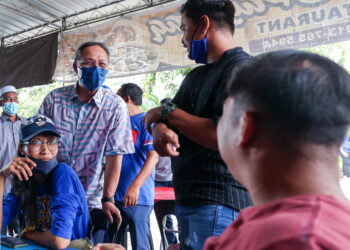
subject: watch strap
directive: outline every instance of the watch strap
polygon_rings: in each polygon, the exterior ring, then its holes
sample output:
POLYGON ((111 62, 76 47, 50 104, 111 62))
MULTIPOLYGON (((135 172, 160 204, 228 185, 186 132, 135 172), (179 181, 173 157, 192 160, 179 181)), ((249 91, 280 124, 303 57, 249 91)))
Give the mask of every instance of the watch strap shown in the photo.
POLYGON ((101 199, 101 203, 110 202, 115 203, 115 201, 113 197, 104 197, 101 199))

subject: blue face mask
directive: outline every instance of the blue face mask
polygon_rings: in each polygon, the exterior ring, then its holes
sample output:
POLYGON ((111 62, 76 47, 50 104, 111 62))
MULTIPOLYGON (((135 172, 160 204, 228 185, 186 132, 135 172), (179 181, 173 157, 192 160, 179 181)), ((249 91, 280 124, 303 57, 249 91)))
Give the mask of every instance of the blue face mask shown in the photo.
POLYGON ((57 165, 58 165, 58 161, 57 161, 56 157, 48 161, 45 161, 33 158, 29 156, 29 158, 37 164, 37 166, 32 170, 34 171, 42 174, 47 175, 53 170, 54 170, 57 165))
POLYGON ((198 40, 194 40, 194 38, 196 34, 200 24, 198 24, 194 31, 191 42, 190 46, 190 50, 189 57, 191 60, 195 60, 196 63, 206 64, 207 62, 207 48, 208 40, 206 37, 203 39, 198 40))
POLYGON ((206 38, 199 40, 191 40, 190 51, 189 57, 191 60, 195 60, 196 63, 206 64, 207 62, 207 47, 208 39, 206 38))
POLYGON ((80 79, 82 83, 83 83, 85 87, 92 91, 94 91, 100 88, 104 82, 105 80, 106 75, 108 74, 108 70, 106 70, 97 66, 93 66, 95 67, 86 67, 80 68, 82 72, 82 75, 80 79))
POLYGON ((3 110, 7 115, 12 116, 16 114, 18 110, 18 104, 15 102, 5 102, 7 103, 3 103, 3 110))

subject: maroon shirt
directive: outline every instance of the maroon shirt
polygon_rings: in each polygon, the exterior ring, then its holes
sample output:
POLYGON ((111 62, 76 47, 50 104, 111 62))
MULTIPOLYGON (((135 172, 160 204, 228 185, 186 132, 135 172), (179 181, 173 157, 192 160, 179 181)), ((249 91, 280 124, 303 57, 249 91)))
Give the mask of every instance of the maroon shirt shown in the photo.
POLYGON ((291 197, 261 205, 244 209, 236 221, 229 226, 220 237, 212 237, 208 238, 204 247, 205 250, 229 250, 236 249, 253 250, 266 249, 273 250, 296 249, 300 250, 313 249, 350 249, 350 204, 338 200, 331 196, 313 195, 301 195, 291 197))

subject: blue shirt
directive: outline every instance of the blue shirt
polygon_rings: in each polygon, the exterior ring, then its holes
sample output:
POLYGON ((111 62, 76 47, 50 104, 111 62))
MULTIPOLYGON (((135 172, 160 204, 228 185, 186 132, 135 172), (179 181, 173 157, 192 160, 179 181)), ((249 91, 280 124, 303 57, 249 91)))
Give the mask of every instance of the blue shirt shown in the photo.
MULTIPOLYGON (((83 238, 89 236, 88 227, 89 229, 89 212, 83 187, 78 177, 72 168, 64 163, 60 163, 53 171, 45 182, 37 187, 36 192, 36 202, 38 211, 37 224, 37 231, 50 230, 52 234, 59 237, 72 240, 83 238)), ((17 215, 20 209, 19 199, 11 192, 5 196, 3 203, 3 228, 9 223, 15 215, 17 215)))
MULTIPOLYGON (((128 188, 141 170, 147 158, 147 152, 154 150, 153 145, 153 138, 148 132, 142 120, 146 113, 141 113, 130 117, 133 138, 135 150, 135 153, 131 154, 127 154, 123 156, 122 166, 120 178, 119 182, 115 196, 115 200, 123 202, 125 194, 128 188)), ((142 205, 153 205, 154 199, 154 170, 151 175, 145 182, 140 189, 140 192, 137 204, 142 205)))

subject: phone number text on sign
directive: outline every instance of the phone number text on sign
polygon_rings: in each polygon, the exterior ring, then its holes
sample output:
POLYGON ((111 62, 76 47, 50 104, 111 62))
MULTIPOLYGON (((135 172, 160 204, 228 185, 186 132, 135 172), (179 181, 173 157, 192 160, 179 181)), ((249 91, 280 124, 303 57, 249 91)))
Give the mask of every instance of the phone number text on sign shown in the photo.
POLYGON ((317 46, 318 45, 336 42, 348 40, 350 39, 350 22, 338 24, 304 31, 286 34, 278 36, 255 40, 249 42, 250 53, 259 53, 267 51, 280 49, 287 48, 297 48, 317 46))

